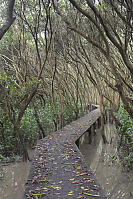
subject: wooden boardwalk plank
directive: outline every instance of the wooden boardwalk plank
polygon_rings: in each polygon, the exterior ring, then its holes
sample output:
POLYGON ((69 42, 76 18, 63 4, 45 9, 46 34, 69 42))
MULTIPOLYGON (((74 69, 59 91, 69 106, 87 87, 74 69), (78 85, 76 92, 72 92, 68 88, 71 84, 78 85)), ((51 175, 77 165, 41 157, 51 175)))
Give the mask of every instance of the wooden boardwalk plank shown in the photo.
POLYGON ((75 143, 76 140, 97 120, 100 116, 100 110, 96 109, 90 113, 66 126, 62 129, 56 132, 52 135, 48 136, 40 141, 39 142, 36 148, 35 153, 34 159, 32 165, 26 187, 23 199, 38 199, 42 198, 47 199, 79 199, 86 198, 90 199, 95 198, 102 199, 106 199, 101 188, 94 177, 91 171, 88 167, 83 157, 75 143))

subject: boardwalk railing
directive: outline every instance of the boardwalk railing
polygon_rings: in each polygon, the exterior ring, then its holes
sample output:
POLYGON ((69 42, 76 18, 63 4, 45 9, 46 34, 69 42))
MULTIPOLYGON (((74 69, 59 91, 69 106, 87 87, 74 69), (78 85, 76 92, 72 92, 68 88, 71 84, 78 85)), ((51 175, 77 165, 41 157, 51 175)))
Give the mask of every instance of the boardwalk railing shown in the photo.
POLYGON ((66 126, 62 129, 47 137, 39 141, 35 151, 35 155, 27 182, 25 191, 23 199, 38 199, 42 198, 47 199, 86 199, 84 198, 92 199, 90 198, 106 199, 100 186, 97 182, 93 174, 90 169, 87 165, 83 157, 76 144, 76 142, 90 127, 96 123, 100 116, 100 112, 99 107, 88 114, 66 126))

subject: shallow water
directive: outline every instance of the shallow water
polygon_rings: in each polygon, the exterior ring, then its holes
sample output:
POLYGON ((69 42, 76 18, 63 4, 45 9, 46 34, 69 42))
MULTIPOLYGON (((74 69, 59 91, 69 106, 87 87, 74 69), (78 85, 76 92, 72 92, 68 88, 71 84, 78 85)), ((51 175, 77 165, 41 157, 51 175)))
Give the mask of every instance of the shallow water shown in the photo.
MULTIPOLYGON (((23 162, 19 161, 21 162, 17 162, 9 164, 4 164, 0 165, 0 173, 2 174, 2 178, 0 180, 0 199, 22 199, 25 187, 25 183, 26 183, 29 172, 31 166, 31 162, 23 162)), ((33 156, 33 151, 30 151, 30 157, 33 156)))
POLYGON ((108 124, 106 125, 105 126, 105 131, 107 139, 109 143, 105 145, 103 142, 99 131, 97 131, 97 135, 94 136, 92 144, 88 144, 88 142, 86 139, 80 146, 80 150, 89 166, 91 167, 98 181, 103 188, 106 194, 108 199, 133 199, 133 172, 129 172, 125 171, 120 162, 117 150, 117 134, 115 133, 115 129, 114 125, 108 124))

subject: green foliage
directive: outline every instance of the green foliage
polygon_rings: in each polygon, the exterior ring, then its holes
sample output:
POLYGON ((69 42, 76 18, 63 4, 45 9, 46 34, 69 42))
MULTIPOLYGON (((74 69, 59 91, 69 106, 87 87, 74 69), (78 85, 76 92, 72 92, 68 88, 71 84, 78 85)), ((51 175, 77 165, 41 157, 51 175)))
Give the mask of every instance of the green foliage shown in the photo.
POLYGON ((10 49, 10 48, 15 42, 13 39, 13 33, 11 29, 9 30, 8 30, 4 36, 1 41, 1 44, 0 47, 1 45, 0 52, 2 54, 4 53, 7 54, 7 48, 10 49))
POLYGON ((133 119, 131 119, 131 118, 127 112, 123 107, 123 105, 121 105, 118 113, 116 114, 119 119, 121 123, 121 127, 119 127, 117 131, 120 136, 121 136, 121 133, 124 132, 122 140, 123 140, 123 145, 126 146, 128 152, 125 154, 127 154, 123 159, 123 161, 124 165, 131 169, 132 168, 133 168, 133 140, 133 119))
POLYGON ((19 156, 17 154, 15 157, 14 153, 11 157, 11 155, 8 157, 6 157, 1 154, 0 155, 0 162, 5 163, 9 163, 19 160, 19 156))
POLYGON ((23 141, 26 142, 30 143, 32 146, 34 143, 34 141, 35 143, 38 137, 38 127, 34 116, 34 112, 32 108, 27 108, 23 117, 21 121, 21 125, 20 130, 22 134, 23 137, 23 141))
MULTIPOLYGON (((25 111, 21 121, 20 126, 19 133, 14 130, 18 115, 20 111, 23 107, 24 101, 26 94, 32 92, 35 80, 31 77, 29 82, 24 83, 19 86, 16 81, 14 75, 7 75, 7 74, 0 77, 1 100, 0 105, 0 150, 1 158, 0 156, 1 161, 15 160, 16 155, 22 155, 23 145, 24 143, 25 147, 29 146, 34 146, 38 139, 42 137, 42 133, 37 123, 35 115, 35 111, 31 103, 25 111)), ((35 96, 34 103, 36 108, 40 123, 43 129, 45 136, 55 131, 54 123, 55 115, 53 105, 50 98, 45 100, 45 104, 39 99, 35 96)), ((82 112, 82 110, 80 102, 74 103, 72 99, 66 98, 64 104, 64 110, 63 117, 64 121, 63 124, 65 125, 78 118, 82 112)), ((55 101, 56 111, 58 119, 58 127, 60 128, 61 105, 59 101, 58 97, 55 97, 55 101)))
POLYGON ((50 134, 51 131, 54 131, 54 126, 53 119, 54 115, 52 106, 51 105, 48 101, 46 101, 45 108, 44 107, 40 105, 39 116, 41 124, 42 124, 45 131, 46 136, 47 135, 50 134))
POLYGON ((124 162, 124 165, 130 169, 133 169, 133 152, 130 152, 130 154, 128 156, 124 157, 123 164, 124 162))
POLYGON ((120 126, 118 130, 119 134, 124 130, 126 129, 125 134, 125 135, 129 135, 131 138, 132 140, 133 138, 133 121, 127 112, 123 107, 121 104, 118 114, 117 112, 117 117, 118 117, 121 123, 121 128, 120 126))
MULTIPOLYGON (((2 132, 0 135, 0 155, 1 153, 0 160, 3 161, 11 161, 15 160, 16 154, 18 154, 18 147, 16 144, 16 143, 20 143, 19 136, 16 136, 14 133, 14 128, 9 119, 7 113, 4 113, 2 109, 0 111, 0 122, 1 120, 0 131, 2 132)), ((33 113, 33 109, 31 108, 27 108, 21 122, 20 132, 24 143, 30 146, 33 146, 38 138, 38 127, 33 113)), ((21 151, 20 154, 18 155, 21 155, 21 151)), ((21 147, 21 144, 20 145, 21 147)))
MULTIPOLYGON (((4 113, 3 111, 0 107, 0 133, 1 131, 0 136, 0 154, 3 155, 10 156, 14 153, 15 153, 15 149, 14 145, 15 145, 17 137, 16 139, 13 135, 13 126, 9 120, 7 115, 5 111, 4 113)), ((2 156, 0 158, 1 159, 2 156)))
POLYGON ((77 103, 77 107, 76 105, 70 98, 69 104, 65 104, 64 113, 64 120, 65 124, 72 122, 72 121, 77 119, 77 115, 78 117, 82 115, 83 113, 82 109, 81 104, 80 102, 77 103))
MULTIPOLYGON (((20 142, 18 137, 15 136, 13 126, 8 117, 7 113, 5 112, 1 109, 0 112, 0 120, 4 127, 0 126, 0 130, 3 131, 4 139, 4 141, 1 133, 0 136, 0 148, 1 158, 0 156, 1 161, 11 161, 15 160, 16 155, 18 151, 16 147, 16 142, 20 142), (9 156, 9 158, 7 157, 5 156, 9 156)), ((26 110, 23 117, 21 121, 20 132, 24 143, 28 146, 34 146, 35 143, 36 145, 37 139, 38 139, 41 132, 39 132, 40 130, 38 127, 35 117, 34 112, 33 106, 29 106, 26 110)), ((36 105, 40 122, 45 132, 45 135, 47 135, 53 132, 54 132, 54 121, 53 123, 54 117, 54 113, 52 104, 48 101, 46 101, 45 106, 45 108, 37 99, 35 103, 36 105)), ((71 101, 70 100, 69 104, 65 104, 64 109, 64 125, 76 119, 75 108, 75 104, 71 101)), ((56 106, 57 110, 58 118, 60 117, 60 113, 61 109, 59 103, 56 98, 56 106)), ((81 107, 80 103, 78 104, 79 112, 81 112, 80 107, 81 107)), ((17 114, 17 110, 16 108, 16 112, 17 114)), ((60 119, 58 122, 60 123, 60 119)))

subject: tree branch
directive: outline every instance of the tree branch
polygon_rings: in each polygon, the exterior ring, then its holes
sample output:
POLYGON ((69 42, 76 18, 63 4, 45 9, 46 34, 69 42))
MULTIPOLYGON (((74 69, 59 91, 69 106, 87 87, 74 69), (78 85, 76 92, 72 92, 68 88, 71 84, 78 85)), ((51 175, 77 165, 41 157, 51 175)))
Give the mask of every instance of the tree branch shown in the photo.
POLYGON ((4 25, 0 28, 0 41, 4 35, 8 30, 13 23, 15 19, 15 17, 13 17, 13 13, 15 2, 15 0, 8 0, 7 12, 6 17, 6 21, 4 25))

